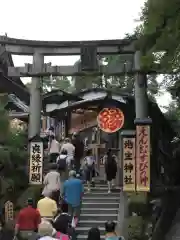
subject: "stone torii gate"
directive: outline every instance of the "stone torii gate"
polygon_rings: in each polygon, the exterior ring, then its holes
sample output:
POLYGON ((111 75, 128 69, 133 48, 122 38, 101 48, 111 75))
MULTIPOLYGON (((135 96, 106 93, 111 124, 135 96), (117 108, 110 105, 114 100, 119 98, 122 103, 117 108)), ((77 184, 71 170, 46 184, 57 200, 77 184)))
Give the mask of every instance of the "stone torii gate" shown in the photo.
POLYGON ((140 119, 144 119, 148 117, 147 108, 147 96, 146 90, 147 82, 146 75, 141 70, 140 62, 141 56, 139 51, 136 51, 135 47, 136 39, 132 40, 131 39, 115 40, 89 41, 57 42, 59 41, 37 41, 9 38, 6 36, 0 36, 0 43, 5 49, 9 53, 17 55, 33 55, 33 64, 25 64, 25 66, 19 67, 8 67, 8 77, 32 77, 30 105, 29 135, 30 138, 40 134, 41 99, 41 78, 45 76, 75 76, 79 75, 84 76, 89 75, 94 76, 101 75, 110 76, 130 74, 135 74, 135 86, 136 118, 140 119), (76 66, 52 66, 51 63, 44 64, 44 56, 69 56, 72 55, 81 55, 81 69, 76 66), (132 55, 132 61, 126 61, 126 63, 121 63, 117 62, 116 65, 110 66, 98 65, 97 55, 123 55, 125 54, 132 55))
MULTIPOLYGON (((135 104, 136 120, 136 124, 140 125, 147 122, 148 114, 147 89, 147 81, 146 74, 158 72, 153 70, 145 73, 141 68, 141 52, 135 49, 136 39, 111 40, 93 41, 75 41, 71 42, 45 41, 37 41, 8 38, 7 36, 0 36, 0 43, 9 53, 17 55, 33 55, 33 64, 25 64, 25 66, 19 67, 8 67, 8 77, 32 77, 30 105, 29 135, 29 139, 40 134, 41 101, 41 77, 48 76, 88 76, 86 75, 95 76, 101 75, 110 76, 133 74, 135 75, 135 104), (77 65, 71 66, 53 66, 50 64, 44 64, 44 56, 59 56, 81 55, 81 65, 80 69, 77 65), (131 60, 128 60, 122 63, 118 62, 112 66, 99 65, 98 55, 124 55, 124 54, 132 56, 131 60)), ((121 213, 119 217, 122 230, 120 232, 126 237, 127 232, 123 225, 127 209, 127 195, 121 191, 120 211, 121 213)))

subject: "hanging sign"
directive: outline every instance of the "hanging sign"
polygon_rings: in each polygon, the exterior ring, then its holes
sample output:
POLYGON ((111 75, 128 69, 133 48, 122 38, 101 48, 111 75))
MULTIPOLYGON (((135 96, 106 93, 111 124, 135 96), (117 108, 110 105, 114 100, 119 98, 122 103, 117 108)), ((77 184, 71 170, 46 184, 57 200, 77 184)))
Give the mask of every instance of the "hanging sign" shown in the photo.
POLYGON ((72 113, 71 116, 71 121, 70 125, 69 134, 74 134, 72 133, 77 132, 85 130, 85 129, 93 127, 97 125, 97 113, 94 111, 84 111, 84 113, 72 113))
POLYGON ((4 206, 5 208, 5 222, 8 223, 9 221, 13 221, 14 219, 14 205, 11 201, 7 201, 4 206))
POLYGON ((101 110, 97 117, 97 120, 99 128, 103 131, 107 133, 113 133, 117 131, 123 127, 124 123, 124 115, 122 111, 120 109, 116 108, 105 108, 101 110))
POLYGON ((150 190, 150 127, 149 125, 146 125, 142 126, 136 126, 136 190, 139 191, 149 192, 150 190))
POLYGON ((43 143, 41 142, 31 142, 30 145, 30 155, 29 178, 29 183, 31 184, 38 185, 42 184, 43 172, 43 143))
POLYGON ((135 170, 136 172, 135 165, 135 138, 133 137, 129 137, 127 138, 123 138, 123 191, 131 192, 136 190, 135 181, 135 170))

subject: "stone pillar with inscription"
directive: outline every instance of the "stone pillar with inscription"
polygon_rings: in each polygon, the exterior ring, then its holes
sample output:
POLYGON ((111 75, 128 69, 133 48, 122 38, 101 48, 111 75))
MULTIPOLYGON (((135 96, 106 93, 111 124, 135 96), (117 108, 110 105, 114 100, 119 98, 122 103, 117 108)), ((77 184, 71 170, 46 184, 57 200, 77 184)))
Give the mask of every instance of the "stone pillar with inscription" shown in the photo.
POLYGON ((121 157, 118 168, 119 169, 120 185, 122 187, 122 191, 120 193, 120 204, 118 216, 118 232, 123 235, 127 240, 128 238, 128 219, 129 215, 128 206, 128 201, 127 192, 134 192, 136 191, 135 184, 135 131, 133 130, 123 130, 121 133, 120 145, 120 149, 122 149, 121 153, 121 157))
POLYGON ((145 192, 149 192, 150 190, 150 148, 151 150, 150 141, 150 126, 152 122, 153 121, 149 118, 148 109, 147 84, 147 78, 146 74, 141 72, 141 54, 138 50, 135 54, 135 58, 134 60, 136 73, 135 80, 135 103, 136 117, 135 121, 136 129, 136 190, 138 191, 145 192))

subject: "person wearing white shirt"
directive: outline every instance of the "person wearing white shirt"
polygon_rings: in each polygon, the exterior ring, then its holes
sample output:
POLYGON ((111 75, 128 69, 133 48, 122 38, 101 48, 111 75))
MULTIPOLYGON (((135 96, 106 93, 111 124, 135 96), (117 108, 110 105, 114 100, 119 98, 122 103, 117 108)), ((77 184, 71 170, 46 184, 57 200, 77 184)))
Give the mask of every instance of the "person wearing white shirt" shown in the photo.
POLYGON ((44 196, 48 196, 52 194, 53 193, 54 200, 58 203, 59 198, 60 190, 61 183, 60 174, 57 170, 57 166, 55 162, 53 165, 52 163, 51 169, 46 175, 44 179, 44 188, 42 192, 43 197, 44 196))
POLYGON ((64 142, 64 144, 62 144, 61 149, 60 153, 61 152, 64 150, 68 151, 67 152, 67 164, 70 165, 71 165, 71 164, 74 159, 75 148, 73 144, 72 144, 70 139, 68 138, 66 138, 64 142))
POLYGON ((52 135, 51 134, 50 139, 48 146, 49 154, 50 158, 50 162, 54 162, 55 163, 57 158, 59 154, 60 148, 60 143, 56 140, 54 135, 52 135))

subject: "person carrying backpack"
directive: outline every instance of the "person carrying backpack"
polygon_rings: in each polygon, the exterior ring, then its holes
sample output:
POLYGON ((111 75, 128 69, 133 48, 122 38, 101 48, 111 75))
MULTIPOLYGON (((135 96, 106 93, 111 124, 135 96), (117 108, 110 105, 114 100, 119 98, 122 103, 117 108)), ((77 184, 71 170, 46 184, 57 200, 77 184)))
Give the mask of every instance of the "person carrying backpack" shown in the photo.
POLYGON ((88 187, 88 191, 90 191, 90 189, 93 177, 95 176, 95 159, 92 155, 92 153, 91 149, 88 149, 86 153, 86 157, 84 159, 85 174, 88 187))
POLYGON ((105 155, 105 160, 104 164, 105 168, 106 177, 108 184, 108 193, 111 193, 111 190, 113 186, 113 181, 116 177, 117 169, 117 164, 115 155, 112 155, 111 149, 109 149, 106 156, 105 155))
POLYGON ((67 180, 68 176, 68 157, 67 150, 63 149, 62 150, 60 154, 57 158, 56 162, 58 171, 59 171, 61 177, 60 180, 61 181, 60 188, 60 192, 62 192, 62 189, 64 181, 67 180))

